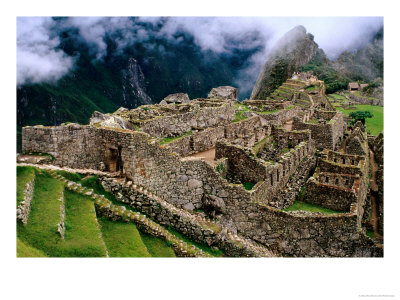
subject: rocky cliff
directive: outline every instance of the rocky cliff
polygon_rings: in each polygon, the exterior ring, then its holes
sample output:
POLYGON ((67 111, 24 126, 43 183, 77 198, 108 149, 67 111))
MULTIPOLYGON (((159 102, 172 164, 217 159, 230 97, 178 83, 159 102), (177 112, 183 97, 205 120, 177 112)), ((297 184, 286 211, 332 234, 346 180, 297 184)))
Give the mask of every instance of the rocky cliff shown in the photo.
POLYGON ((278 87, 296 71, 313 59, 317 52, 318 46, 314 41, 312 35, 306 33, 306 29, 302 26, 297 26, 285 34, 271 51, 261 73, 258 78, 251 95, 251 99, 265 99, 273 91, 278 87))

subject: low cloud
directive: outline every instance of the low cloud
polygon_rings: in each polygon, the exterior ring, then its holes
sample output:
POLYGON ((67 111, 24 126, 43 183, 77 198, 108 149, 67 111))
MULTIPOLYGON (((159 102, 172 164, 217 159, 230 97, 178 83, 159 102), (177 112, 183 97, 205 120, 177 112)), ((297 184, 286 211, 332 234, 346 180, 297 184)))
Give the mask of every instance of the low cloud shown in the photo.
POLYGON ((248 93, 254 85, 255 81, 265 62, 269 52, 278 39, 295 26, 302 25, 314 36, 316 41, 330 59, 336 59, 339 54, 345 50, 354 51, 368 43, 373 35, 383 24, 383 17, 167 17, 140 17, 136 18, 120 17, 74 17, 60 19, 56 21, 50 18, 38 18, 25 17, 17 19, 17 45, 18 85, 29 82, 34 83, 45 81, 56 81, 72 69, 74 62, 74 58, 67 55, 61 50, 57 48, 60 42, 58 35, 61 31, 72 28, 77 30, 79 36, 88 46, 95 59, 102 59, 107 53, 106 37, 110 38, 117 44, 117 51, 122 51, 126 48, 136 43, 142 43, 146 47, 153 47, 151 40, 166 39, 172 43, 182 43, 182 32, 193 36, 194 42, 204 51, 212 51, 218 54, 230 54, 237 50, 250 50, 254 53, 243 63, 243 67, 238 74, 236 82, 241 91, 248 93))
POLYGON ((66 74, 72 69, 75 59, 67 55, 61 50, 57 49, 59 42, 59 37, 51 34, 51 27, 54 26, 54 21, 50 18, 33 17, 26 18, 20 16, 17 20, 17 85, 29 83, 52 82, 56 81, 66 74))

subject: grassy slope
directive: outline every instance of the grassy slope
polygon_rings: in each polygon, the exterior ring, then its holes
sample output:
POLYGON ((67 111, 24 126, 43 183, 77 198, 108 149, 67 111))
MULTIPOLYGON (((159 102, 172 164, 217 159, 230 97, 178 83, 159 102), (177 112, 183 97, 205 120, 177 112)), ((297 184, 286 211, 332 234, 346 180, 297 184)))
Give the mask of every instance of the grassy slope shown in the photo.
POLYGON ((148 235, 144 233, 141 233, 141 237, 144 244, 146 245, 147 249, 151 255, 151 256, 156 257, 174 257, 176 256, 171 246, 168 245, 165 241, 155 237, 148 235))
POLYGON ((373 114, 373 118, 367 118, 366 120, 366 124, 367 130, 368 132, 369 130, 372 135, 376 135, 383 131, 383 107, 379 106, 365 105, 356 105, 354 106, 358 109, 344 109, 340 107, 337 107, 337 111, 338 110, 342 112, 347 116, 352 112, 359 111, 369 111, 373 114))
POLYGON ((35 175, 35 168, 27 166, 17 166, 17 207, 23 200, 23 191, 26 185, 26 183, 33 179, 35 175))
POLYGON ((17 257, 46 257, 46 255, 41 251, 29 245, 18 238, 17 239, 17 257))
POLYGON ((296 211, 301 210, 311 212, 318 212, 326 214, 329 214, 342 213, 342 212, 329 209, 315 205, 303 202, 298 201, 296 200, 292 205, 285 209, 282 210, 287 211, 296 211))
POLYGON ((17 235, 22 241, 33 247, 43 251, 49 256, 58 256, 59 253, 58 248, 62 241, 57 233, 57 224, 60 220, 60 202, 58 199, 63 190, 63 185, 45 173, 41 173, 37 175, 36 180, 34 193, 31 205, 31 209, 28 221, 26 227, 22 226, 18 221, 17 228, 17 235))
POLYGON ((66 227, 65 240, 65 249, 63 255, 71 257, 75 256, 80 257, 88 256, 89 257, 94 257, 105 256, 106 252, 103 242, 100 236, 100 230, 97 225, 94 204, 90 198, 67 190, 65 190, 65 206, 66 214, 65 223, 66 227))
POLYGON ((107 248, 111 257, 151 257, 151 255, 143 242, 140 234, 134 223, 113 222, 103 217, 98 219, 101 226, 101 230, 103 235, 103 238, 107 246, 107 248))

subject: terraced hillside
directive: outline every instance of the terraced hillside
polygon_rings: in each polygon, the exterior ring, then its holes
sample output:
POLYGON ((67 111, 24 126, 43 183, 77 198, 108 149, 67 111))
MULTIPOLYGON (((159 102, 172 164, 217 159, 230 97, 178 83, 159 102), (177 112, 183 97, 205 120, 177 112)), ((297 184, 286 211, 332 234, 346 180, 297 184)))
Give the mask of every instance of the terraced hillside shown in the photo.
POLYGON ((377 135, 383 131, 383 110, 384 110, 383 106, 372 105, 364 104, 357 104, 353 101, 344 93, 336 93, 327 95, 329 100, 335 108, 339 111, 343 112, 347 118, 351 112, 362 111, 370 111, 374 117, 368 118, 365 121, 366 128, 368 133, 373 135, 377 135))
POLYGON ((17 257, 164 257, 187 256, 222 256, 222 251, 189 241, 170 228, 165 228, 150 219, 142 213, 137 212, 127 205, 123 205, 115 199, 114 195, 105 191, 100 184, 96 176, 85 176, 63 171, 45 170, 28 166, 17 166, 17 209, 26 219, 25 223, 18 219, 17 226, 17 257), (104 212, 104 208, 114 212, 112 218, 104 212), (24 205, 30 209, 21 209, 24 205), (34 187, 27 190, 27 186, 34 187))

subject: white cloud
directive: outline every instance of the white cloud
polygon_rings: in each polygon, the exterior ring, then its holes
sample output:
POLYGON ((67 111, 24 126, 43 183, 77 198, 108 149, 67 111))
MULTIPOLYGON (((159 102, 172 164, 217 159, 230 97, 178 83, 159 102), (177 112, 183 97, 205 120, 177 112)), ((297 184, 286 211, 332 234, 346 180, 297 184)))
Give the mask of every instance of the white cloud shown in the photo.
POLYGON ((17 84, 20 85, 27 83, 52 82, 56 81, 69 72, 73 66, 74 59, 66 54, 61 50, 55 49, 59 44, 59 40, 57 36, 52 36, 50 29, 55 23, 51 18, 33 17, 19 17, 17 20, 17 84))

